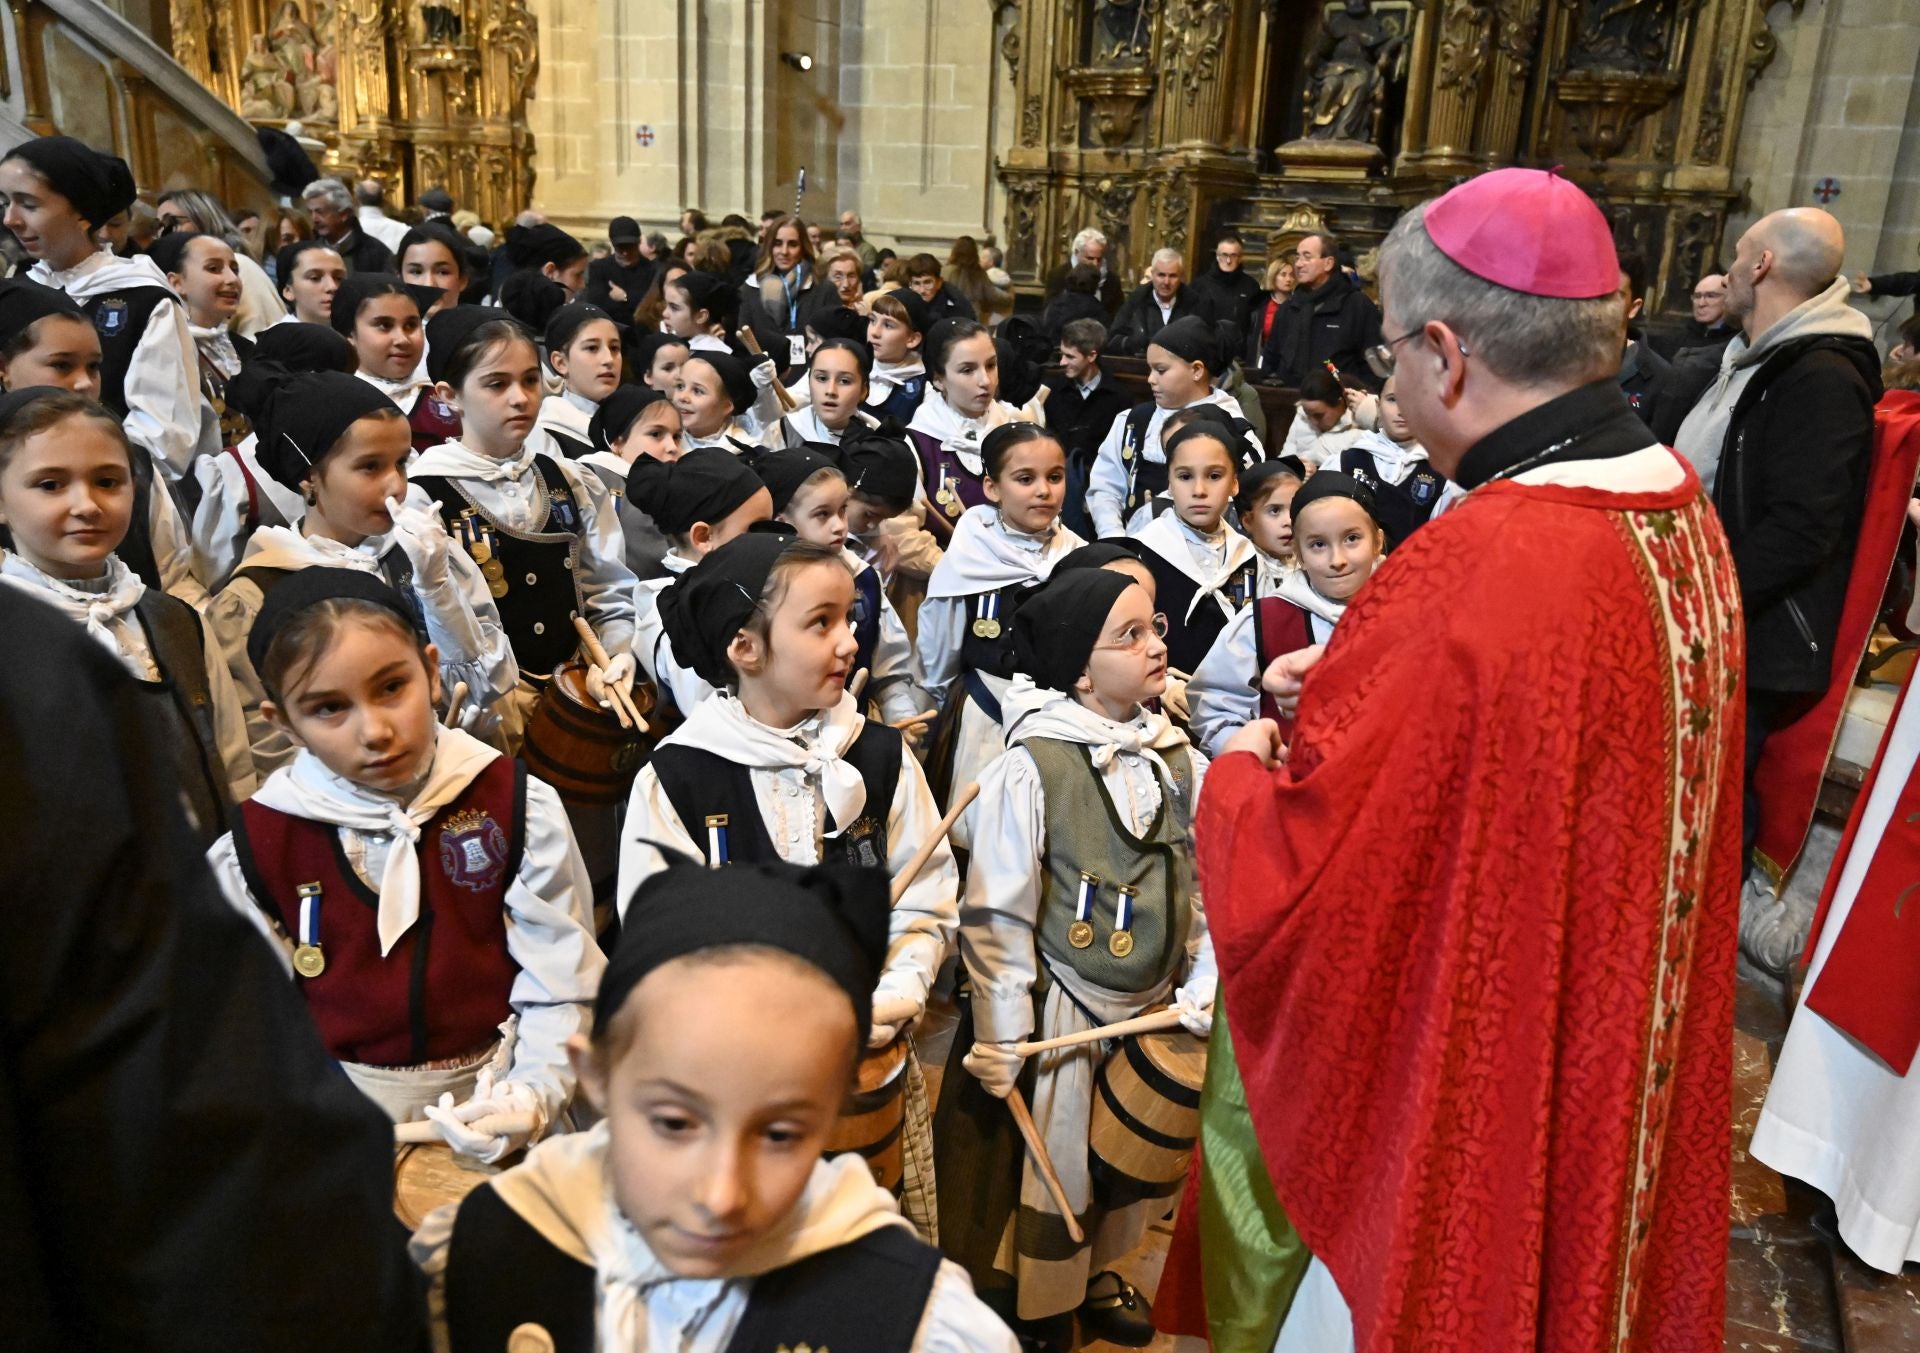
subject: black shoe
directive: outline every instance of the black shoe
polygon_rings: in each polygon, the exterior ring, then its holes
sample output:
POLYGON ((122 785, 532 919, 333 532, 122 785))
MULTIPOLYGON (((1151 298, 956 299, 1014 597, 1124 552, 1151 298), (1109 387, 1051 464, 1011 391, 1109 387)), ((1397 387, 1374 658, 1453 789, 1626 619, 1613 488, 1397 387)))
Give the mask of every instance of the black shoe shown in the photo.
POLYGON ((1089 1294, 1077 1312, 1084 1342, 1102 1340, 1122 1347, 1142 1348, 1151 1343, 1155 1335, 1150 1304, 1146 1298, 1112 1271, 1103 1271, 1089 1283, 1089 1294), (1092 1295, 1092 1288, 1103 1285, 1102 1279, 1111 1279, 1114 1290, 1101 1295, 1092 1295))
POLYGON ((1073 1347, 1073 1316, 1069 1313, 1064 1315, 1034 1320, 1013 1320, 1009 1323, 1015 1333, 1022 1353, 1068 1353, 1073 1347))

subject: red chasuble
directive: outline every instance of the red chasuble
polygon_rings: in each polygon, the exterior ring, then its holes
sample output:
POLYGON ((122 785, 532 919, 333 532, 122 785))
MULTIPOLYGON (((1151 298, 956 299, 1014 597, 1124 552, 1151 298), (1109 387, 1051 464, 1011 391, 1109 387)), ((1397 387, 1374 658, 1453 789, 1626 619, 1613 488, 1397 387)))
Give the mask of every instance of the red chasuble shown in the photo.
MULTIPOLYGON (((1491 482, 1396 550, 1342 621, 1323 662, 1309 675, 1289 764, 1270 772, 1245 753, 1216 760, 1199 807, 1198 860, 1253 1123, 1281 1206, 1347 1297, 1361 1353, 1721 1349, 1729 1182, 1731 1049, 1743 751, 1742 629, 1731 559, 1717 519, 1690 470, 1678 488, 1646 493, 1491 482)), ((1561 480, 1620 483, 1616 460, 1558 466, 1561 480)))

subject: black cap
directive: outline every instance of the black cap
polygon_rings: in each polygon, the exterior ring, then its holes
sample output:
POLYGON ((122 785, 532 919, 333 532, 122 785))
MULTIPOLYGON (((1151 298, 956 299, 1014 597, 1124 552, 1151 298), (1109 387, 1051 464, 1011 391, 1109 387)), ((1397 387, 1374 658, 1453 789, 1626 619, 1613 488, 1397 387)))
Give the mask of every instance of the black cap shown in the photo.
POLYGON ((429 212, 441 214, 451 214, 455 208, 454 200, 444 187, 435 186, 422 193, 418 200, 418 205, 429 212))
POLYGON ((734 671, 726 655, 730 645, 757 609, 776 561, 793 541, 792 534, 747 532, 710 551, 658 595, 658 612, 676 660, 716 688, 725 689, 734 680, 734 671))
POLYGON ((609 222, 607 236, 609 243, 614 245, 633 244, 640 242, 642 235, 641 228, 635 219, 627 216, 617 216, 609 222))
POLYGON ((1037 685, 1070 695, 1080 676, 1086 671, 1094 647, 1118 598, 1136 582, 1127 576, 1107 569, 1081 569, 1053 574, 1045 584, 1023 597, 1013 617, 1015 670, 1029 675, 1037 685))
POLYGON ((1316 501, 1331 498, 1347 498, 1357 503, 1378 525, 1379 521, 1376 499, 1371 489, 1346 473, 1335 470, 1322 469, 1309 476, 1292 500, 1290 512, 1297 525, 1299 515, 1316 501))
POLYGON ((411 611, 396 591, 376 573, 347 568, 315 566, 293 572, 268 589, 247 637, 247 655, 256 673, 261 672, 273 640, 302 610, 326 600, 351 598, 371 602, 393 611, 412 633, 415 625, 411 611))

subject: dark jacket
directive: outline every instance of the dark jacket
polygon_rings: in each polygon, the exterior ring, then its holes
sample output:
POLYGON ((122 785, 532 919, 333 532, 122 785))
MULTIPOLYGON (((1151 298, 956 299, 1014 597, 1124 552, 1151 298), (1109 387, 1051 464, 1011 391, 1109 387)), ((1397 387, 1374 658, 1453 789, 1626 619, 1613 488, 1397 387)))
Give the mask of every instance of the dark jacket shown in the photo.
POLYGON ((978 320, 978 315, 970 301, 953 287, 943 284, 940 290, 932 300, 926 303, 931 323, 945 319, 978 320))
MULTIPOLYGON (((1096 299, 1103 308, 1102 323, 1110 323, 1124 301, 1124 293, 1120 279, 1114 271, 1110 270, 1101 277, 1096 294, 1096 299)), ((1070 261, 1053 269, 1047 277, 1045 287, 1045 298, 1050 301, 1065 291, 1067 279, 1073 265, 1070 261)))
POLYGON ((1223 273, 1216 264, 1192 280, 1191 285, 1210 302, 1217 319, 1232 322, 1242 336, 1246 333, 1254 306, 1267 294, 1256 279, 1240 268, 1231 273, 1223 273))
POLYGON ((1329 361, 1339 370, 1343 383, 1376 391, 1381 386, 1365 363, 1365 349, 1381 342, 1381 312, 1351 275, 1340 269, 1317 290, 1296 289, 1277 318, 1262 353, 1262 378, 1295 388, 1307 372, 1329 361))
POLYGON ((1047 427, 1058 436, 1070 459, 1082 458, 1090 465, 1115 420, 1131 408, 1134 402, 1111 374, 1103 373, 1091 396, 1083 397, 1077 384, 1056 372, 1046 377, 1044 383, 1051 391, 1046 404, 1047 427))
POLYGON ((1041 319, 1041 330, 1057 344, 1061 332, 1068 323, 1082 319, 1097 320, 1104 328, 1110 324, 1110 314, 1096 297, 1078 292, 1064 291, 1048 301, 1041 319))
POLYGON ((386 246, 356 225, 351 227, 347 236, 332 246, 342 257, 350 271, 366 273, 394 272, 394 255, 386 246))
POLYGON ((1724 522, 1740 582, 1746 619, 1749 688, 1756 691, 1819 692, 1827 687, 1865 497, 1874 436, 1873 409, 1881 393, 1879 354, 1868 340, 1852 337, 1817 335, 1781 346, 1747 382, 1732 410, 1712 496, 1724 522))
MULTIPOLYGON (((1122 355, 1143 355, 1152 338, 1165 323, 1151 283, 1140 286, 1129 296, 1115 320, 1109 340, 1109 351, 1122 355)), ((1189 284, 1183 284, 1175 296, 1171 319, 1179 319, 1194 316, 1212 323, 1218 318, 1208 298, 1189 284)))
POLYGON ((1669 363, 1642 340, 1636 338, 1625 350, 1619 373, 1619 384, 1634 412, 1650 427, 1655 422, 1672 369, 1669 363))
POLYGON ((788 348, 787 337, 802 333, 809 317, 823 305, 839 306, 838 296, 821 278, 815 277, 797 295, 797 321, 790 327, 783 317, 767 306, 757 281, 766 281, 777 297, 780 310, 785 310, 784 294, 775 275, 770 272, 759 279, 751 279, 738 289, 738 308, 740 324, 751 328, 765 351, 784 367, 787 363, 788 348))
POLYGON ((591 261, 582 298, 600 306, 621 324, 631 324, 635 307, 650 287, 658 265, 642 256, 631 269, 620 262, 617 257, 611 255, 591 261), (626 295, 624 302, 611 299, 612 287, 617 287, 626 295))
POLYGON ((1262 352, 1274 326, 1280 322, 1278 314, 1274 313, 1272 324, 1268 323, 1269 312, 1277 312, 1284 309, 1284 302, 1275 301, 1270 294, 1263 294, 1251 309, 1244 339, 1242 358, 1244 367, 1248 372, 1257 374, 1261 365, 1262 352))
POLYGON ((1650 345, 1669 361, 1675 360, 1680 352, 1709 346, 1722 350, 1740 331, 1739 326, 1724 319, 1709 327, 1689 318, 1681 327, 1652 332, 1648 338, 1650 345))

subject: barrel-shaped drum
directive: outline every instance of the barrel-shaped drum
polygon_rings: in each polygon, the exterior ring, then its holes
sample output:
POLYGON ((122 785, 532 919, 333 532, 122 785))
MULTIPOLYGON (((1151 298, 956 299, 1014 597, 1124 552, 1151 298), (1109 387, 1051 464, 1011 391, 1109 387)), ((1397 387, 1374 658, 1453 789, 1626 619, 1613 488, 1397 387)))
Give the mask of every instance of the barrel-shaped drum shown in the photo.
MULTIPOLYGON (((586 666, 572 661, 557 668, 527 724, 522 755, 531 773, 551 785, 568 803, 610 805, 624 801, 649 749, 647 730, 622 728, 614 712, 602 708, 587 695, 586 666)), ((643 715, 653 706, 653 687, 640 681, 633 688, 634 703, 643 715)))
POLYGON ((427 1215, 441 1207, 461 1202, 467 1194, 500 1172, 499 1168, 456 1157, 449 1146, 438 1143, 401 1145, 396 1150, 394 1170, 394 1209, 397 1217, 410 1230, 417 1230, 427 1215))
POLYGON ((883 1048, 866 1052, 857 1064, 855 1088, 828 1138, 826 1154, 857 1152, 865 1158, 877 1183, 891 1191, 899 1190, 903 1174, 902 1135, 904 1124, 908 1041, 902 1036, 883 1048))
POLYGON ((1182 1187, 1197 1138, 1207 1045, 1183 1029, 1124 1037, 1096 1073, 1089 1142, 1093 1176, 1107 1205, 1118 1206, 1143 1199, 1170 1196, 1182 1187))

